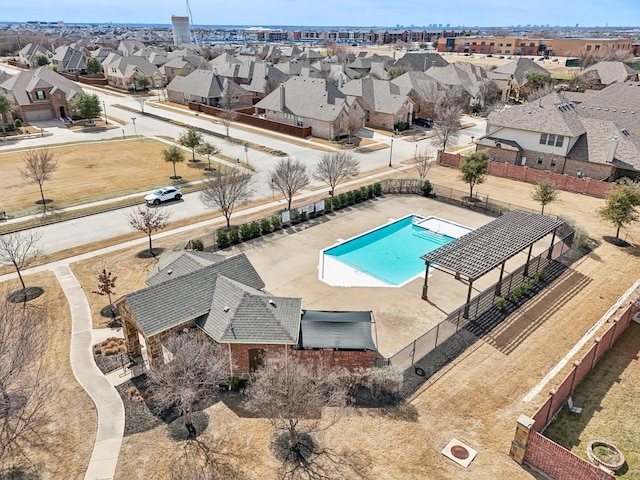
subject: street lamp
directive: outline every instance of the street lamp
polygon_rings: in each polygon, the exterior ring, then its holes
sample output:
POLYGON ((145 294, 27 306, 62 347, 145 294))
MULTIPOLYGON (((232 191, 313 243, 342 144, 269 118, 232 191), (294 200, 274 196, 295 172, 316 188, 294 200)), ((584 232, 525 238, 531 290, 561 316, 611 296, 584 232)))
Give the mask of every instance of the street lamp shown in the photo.
POLYGON ((475 137, 474 135, 471 135, 471 142, 473 145, 475 137))
POLYGON ((394 136, 395 132, 393 131, 392 130, 392 134, 390 146, 390 151, 389 162, 388 166, 391 167, 392 167, 392 158, 393 146, 394 136))
POLYGON ((138 138, 137 130, 135 120, 136 122, 136 117, 131 117, 132 123, 133 121, 134 131, 136 138, 138 138))
POLYGON ((108 119, 106 109, 106 105, 104 99, 103 102, 103 108, 105 119, 105 124, 108 125, 108 119))

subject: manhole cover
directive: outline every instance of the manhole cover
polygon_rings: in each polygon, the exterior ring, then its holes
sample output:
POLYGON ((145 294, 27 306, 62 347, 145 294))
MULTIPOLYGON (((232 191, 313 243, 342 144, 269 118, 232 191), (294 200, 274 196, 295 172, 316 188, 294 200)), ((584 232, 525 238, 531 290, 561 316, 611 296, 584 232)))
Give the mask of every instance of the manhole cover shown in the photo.
POLYGON ((458 459, 459 459, 463 460, 468 458, 469 456, 469 451, 464 447, 459 445, 455 445, 451 447, 451 454, 458 459))

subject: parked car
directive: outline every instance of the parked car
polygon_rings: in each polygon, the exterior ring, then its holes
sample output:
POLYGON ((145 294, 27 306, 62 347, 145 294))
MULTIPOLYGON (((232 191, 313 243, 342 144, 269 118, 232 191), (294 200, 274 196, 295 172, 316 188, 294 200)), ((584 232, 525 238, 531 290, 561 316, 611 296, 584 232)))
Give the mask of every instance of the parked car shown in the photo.
POLYGON ((181 190, 177 187, 171 186, 163 187, 145 196, 144 199, 147 204, 159 205, 160 203, 172 200, 180 200, 182 196, 181 190))
POLYGON ((430 118, 417 118, 412 122, 416 125, 428 128, 431 128, 433 125, 433 120, 430 118))

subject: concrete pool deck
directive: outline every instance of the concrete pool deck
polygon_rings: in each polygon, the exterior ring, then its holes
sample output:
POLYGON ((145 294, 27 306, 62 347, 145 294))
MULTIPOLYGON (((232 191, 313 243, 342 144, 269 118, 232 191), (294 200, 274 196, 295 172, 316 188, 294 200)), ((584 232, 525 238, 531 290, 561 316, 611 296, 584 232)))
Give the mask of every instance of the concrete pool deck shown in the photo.
MULTIPOLYGON (((349 287, 331 286, 318 279, 318 260, 320 251, 336 243, 338 239, 350 238, 384 224, 391 218, 398 218, 413 213, 426 217, 432 215, 476 229, 495 218, 423 197, 408 195, 387 195, 387 196, 330 214, 331 220, 292 234, 276 233, 236 247, 230 253, 244 251, 266 284, 266 290, 276 295, 303 297, 303 308, 323 310, 372 310, 377 324, 374 336, 381 354, 389 357, 432 328, 466 300, 467 284, 441 271, 432 271, 429 281, 429 302, 421 299, 423 278, 418 278, 400 287, 385 288, 375 287, 349 287)), ((497 282, 499 273, 497 269, 474 283, 475 295, 497 282)), ((506 271, 510 273, 526 261, 526 253, 521 253, 507 262, 506 271)), ((533 257, 550 246, 550 238, 546 238, 534 245, 533 257)))

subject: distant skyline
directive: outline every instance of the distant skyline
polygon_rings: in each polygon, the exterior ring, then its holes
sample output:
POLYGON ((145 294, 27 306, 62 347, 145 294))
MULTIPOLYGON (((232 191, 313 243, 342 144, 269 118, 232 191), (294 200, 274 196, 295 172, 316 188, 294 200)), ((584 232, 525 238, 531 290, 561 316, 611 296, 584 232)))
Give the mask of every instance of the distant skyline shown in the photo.
MULTIPOLYGON (((319 2, 299 0, 245 0, 238 2, 216 2, 215 8, 208 0, 190 0, 193 23, 197 25, 237 25, 256 26, 271 25, 384 27, 441 25, 491 27, 523 25, 534 25, 596 27, 615 26, 640 27, 640 3, 636 0, 586 0, 579 2, 566 2, 555 0, 541 0, 517 3, 510 0, 488 0, 482 3, 475 0, 458 0, 446 4, 421 0, 326 0, 319 2)), ((187 16, 186 0, 162 0, 112 0, 98 4, 81 0, 63 0, 59 2, 48 0, 31 0, 27 2, 12 2, 10 8, 4 8, 0 18, 0 22, 57 21, 98 24, 117 23, 170 24, 171 15, 187 16)))

